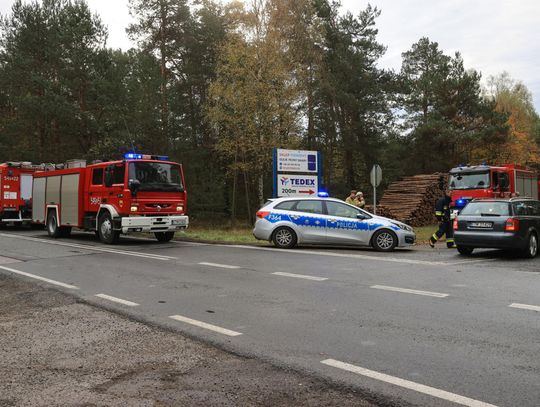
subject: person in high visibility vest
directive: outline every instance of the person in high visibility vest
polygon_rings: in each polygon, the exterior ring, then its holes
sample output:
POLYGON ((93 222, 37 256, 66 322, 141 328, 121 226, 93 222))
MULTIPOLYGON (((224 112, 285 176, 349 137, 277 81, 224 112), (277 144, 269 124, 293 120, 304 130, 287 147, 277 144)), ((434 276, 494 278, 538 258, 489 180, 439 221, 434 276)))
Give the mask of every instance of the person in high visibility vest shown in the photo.
POLYGON ((435 214, 437 219, 439 223, 439 227, 437 231, 433 234, 429 241, 429 245, 433 248, 435 247, 435 243, 444 235, 446 235, 446 243, 448 248, 452 248, 455 247, 454 243, 453 230, 451 218, 451 213, 450 208, 451 198, 446 190, 445 195, 436 202, 435 209, 435 214))

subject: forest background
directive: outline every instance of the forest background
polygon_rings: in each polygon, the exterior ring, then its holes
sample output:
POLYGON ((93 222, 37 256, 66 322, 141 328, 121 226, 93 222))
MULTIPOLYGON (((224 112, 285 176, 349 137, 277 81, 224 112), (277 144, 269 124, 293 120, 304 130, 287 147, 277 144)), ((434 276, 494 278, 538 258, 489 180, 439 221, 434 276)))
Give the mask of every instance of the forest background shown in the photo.
POLYGON ((344 198, 352 187, 363 191, 370 197, 369 172, 374 162, 381 165, 385 174, 379 195, 389 183, 406 175, 447 171, 460 163, 515 163, 539 167, 540 159, 540 119, 534 108, 531 94, 523 83, 502 72, 481 84, 481 73, 465 65, 460 54, 446 55, 432 38, 420 38, 403 54, 400 72, 377 67, 387 48, 377 40, 377 18, 381 11, 369 5, 356 16, 342 11, 339 3, 327 0, 251 0, 223 4, 209 0, 130 0, 130 10, 136 21, 127 31, 138 47, 125 51, 107 48, 107 28, 83 0, 48 0, 28 2, 17 0, 0 24, 0 161, 62 162, 71 158, 116 159, 128 150, 167 155, 184 165, 191 215, 202 219, 227 218, 251 221, 255 210, 271 193, 271 160, 273 147, 317 150, 323 153, 324 185, 331 195, 344 198))

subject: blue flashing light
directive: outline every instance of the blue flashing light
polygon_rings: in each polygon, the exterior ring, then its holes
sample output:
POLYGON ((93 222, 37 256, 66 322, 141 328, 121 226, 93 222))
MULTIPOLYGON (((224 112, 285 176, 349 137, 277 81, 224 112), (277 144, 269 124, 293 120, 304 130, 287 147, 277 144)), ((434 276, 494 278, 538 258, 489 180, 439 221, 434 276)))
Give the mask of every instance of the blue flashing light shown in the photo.
POLYGON ((463 199, 457 199, 455 203, 456 205, 456 207, 460 208, 465 206, 467 204, 467 200, 463 199))
POLYGON ((150 155, 135 153, 128 153, 124 154, 124 159, 129 160, 144 160, 142 159, 150 160, 169 161, 169 157, 164 155, 150 155))
POLYGON ((323 198, 327 198, 329 197, 329 193, 324 191, 320 191, 322 192, 318 192, 317 196, 323 198))
POLYGON ((126 153, 125 155, 124 153, 124 158, 127 159, 143 159, 143 155, 142 154, 132 153, 126 153))

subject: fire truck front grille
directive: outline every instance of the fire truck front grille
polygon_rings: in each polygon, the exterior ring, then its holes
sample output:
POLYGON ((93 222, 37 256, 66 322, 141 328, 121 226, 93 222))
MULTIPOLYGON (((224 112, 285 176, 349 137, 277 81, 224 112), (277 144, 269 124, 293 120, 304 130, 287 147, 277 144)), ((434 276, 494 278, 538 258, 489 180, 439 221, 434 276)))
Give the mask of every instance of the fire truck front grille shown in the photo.
POLYGON ((146 204, 145 207, 150 210, 160 210, 167 209, 171 207, 171 204, 167 204, 163 203, 164 204, 146 204))

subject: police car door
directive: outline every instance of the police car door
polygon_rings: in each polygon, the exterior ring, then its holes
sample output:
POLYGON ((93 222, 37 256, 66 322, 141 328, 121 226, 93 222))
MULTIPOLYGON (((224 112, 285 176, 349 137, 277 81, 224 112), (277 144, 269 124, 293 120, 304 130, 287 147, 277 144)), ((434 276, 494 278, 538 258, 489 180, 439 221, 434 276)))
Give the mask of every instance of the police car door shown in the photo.
POLYGON ((326 224, 322 200, 318 199, 311 199, 309 200, 299 200, 290 213, 289 217, 296 227, 296 229, 300 235, 301 241, 307 243, 325 243, 326 239, 325 222, 326 224))
POLYGON ((369 221, 357 218, 361 211, 347 204, 333 201, 325 201, 328 216, 327 219, 327 243, 361 245, 365 245, 369 244, 369 221))

